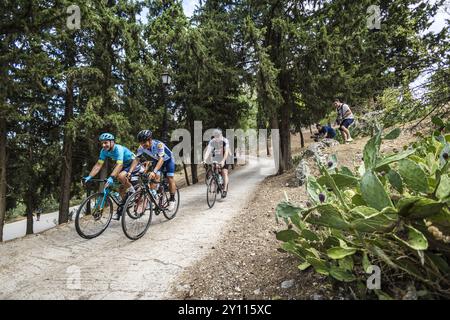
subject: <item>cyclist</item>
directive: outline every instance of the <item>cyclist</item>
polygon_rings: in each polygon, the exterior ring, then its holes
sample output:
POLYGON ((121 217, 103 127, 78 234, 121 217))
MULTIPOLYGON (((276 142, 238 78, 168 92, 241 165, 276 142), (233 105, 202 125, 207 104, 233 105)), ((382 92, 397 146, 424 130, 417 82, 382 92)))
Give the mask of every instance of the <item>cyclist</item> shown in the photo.
MULTIPOLYGON (((102 133, 99 137, 102 147, 97 163, 94 166, 88 176, 84 177, 83 179, 85 183, 92 179, 95 175, 96 176, 103 166, 105 160, 109 158, 116 162, 116 165, 107 180, 105 188, 113 184, 115 177, 121 184, 119 191, 124 203, 128 196, 135 191, 128 178, 127 173, 137 174, 141 170, 141 166, 137 167, 135 166, 131 171, 131 164, 135 158, 135 154, 125 147, 115 143, 115 138, 113 134, 109 133, 102 133)), ((112 218, 119 221, 121 211, 119 206, 119 208, 112 218)))
POLYGON ((219 129, 215 129, 213 132, 213 136, 209 142, 207 149, 205 153, 203 164, 208 158, 212 153, 212 159, 217 161, 222 169, 221 174, 223 178, 224 184, 224 190, 221 197, 225 198, 227 195, 229 179, 228 176, 229 164, 225 163, 227 159, 230 154, 229 140, 222 135, 222 131, 219 129))
MULTIPOLYGON (((175 159, 170 149, 162 142, 152 138, 152 130, 142 130, 138 133, 137 137, 140 147, 138 148, 136 157, 131 165, 131 170, 138 165, 141 158, 149 159, 153 165, 153 171, 150 173, 149 178, 158 182, 160 181, 161 169, 162 169, 166 172, 166 176, 168 180, 170 196, 168 210, 171 211, 175 208, 175 198, 176 186, 174 178, 175 166, 175 159)), ((156 194, 157 184, 151 183, 150 187, 154 195, 156 194)))

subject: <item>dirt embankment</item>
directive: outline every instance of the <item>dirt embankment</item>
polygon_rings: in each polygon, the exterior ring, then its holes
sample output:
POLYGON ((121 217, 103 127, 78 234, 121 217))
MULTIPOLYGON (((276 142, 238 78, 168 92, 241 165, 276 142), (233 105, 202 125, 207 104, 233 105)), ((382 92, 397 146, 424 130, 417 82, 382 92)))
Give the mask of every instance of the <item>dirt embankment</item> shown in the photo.
MULTIPOLYGON (((304 203, 307 199, 305 187, 293 187, 295 178, 294 169, 282 175, 268 177, 260 185, 254 193, 251 201, 223 231, 219 242, 211 248, 210 253, 203 259, 187 269, 172 287, 172 297, 180 299, 336 299, 352 298, 351 293, 338 286, 333 287, 330 281, 310 269, 303 271, 298 270, 298 260, 291 255, 279 251, 280 243, 275 237, 275 232, 285 229, 284 223, 275 221, 275 208, 278 203, 287 197, 294 203, 304 203)), ((363 147, 369 138, 365 137, 348 144, 343 144, 330 148, 327 153, 337 155, 339 165, 353 168, 361 164, 363 147)), ((390 152, 396 149, 400 150, 403 146, 415 140, 414 132, 405 129, 398 139, 385 141, 382 146, 382 152, 390 152)), ((293 155, 301 151, 299 136, 292 136, 293 155)), ((307 146, 311 142, 309 129, 304 134, 307 146)), ((425 131, 429 126, 429 122, 423 124, 418 130, 425 131)))

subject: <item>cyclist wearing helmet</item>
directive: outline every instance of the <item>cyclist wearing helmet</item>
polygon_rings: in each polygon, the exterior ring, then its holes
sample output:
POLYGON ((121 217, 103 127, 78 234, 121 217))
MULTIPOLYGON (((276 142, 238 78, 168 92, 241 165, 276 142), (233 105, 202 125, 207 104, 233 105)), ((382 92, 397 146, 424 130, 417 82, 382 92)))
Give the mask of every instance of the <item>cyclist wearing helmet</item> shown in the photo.
MULTIPOLYGON (((162 168, 168 180, 170 196, 168 210, 172 211, 175 207, 175 198, 176 186, 174 178, 175 166, 175 160, 170 149, 162 142, 152 138, 152 131, 148 130, 143 130, 138 133, 137 138, 140 145, 138 149, 136 158, 131 165, 131 170, 138 164, 140 159, 143 158, 149 159, 153 165, 153 170, 148 177, 159 182, 162 168)), ((157 184, 150 184, 152 192, 156 193, 157 184)))
POLYGON ((229 179, 228 176, 228 170, 230 165, 225 163, 227 159, 230 154, 229 140, 222 135, 222 131, 219 129, 215 129, 213 132, 213 136, 209 143, 206 151, 204 157, 203 164, 209 157, 212 153, 212 159, 218 161, 222 168, 221 172, 224 182, 224 192, 222 193, 222 197, 226 197, 227 195, 229 179))
MULTIPOLYGON (((128 195, 134 192, 134 188, 127 178, 127 173, 131 172, 134 174, 138 173, 142 168, 134 166, 134 170, 130 170, 132 163, 136 156, 127 148, 121 145, 115 143, 115 137, 110 133, 102 133, 99 137, 102 147, 97 163, 94 166, 88 176, 83 178, 85 183, 92 179, 95 175, 96 176, 103 166, 105 160, 109 158, 116 162, 116 165, 107 180, 105 187, 113 184, 114 178, 118 179, 122 186, 120 189, 121 198, 125 200, 128 195)), ((120 209, 119 209, 113 217, 114 220, 119 220, 120 209)))

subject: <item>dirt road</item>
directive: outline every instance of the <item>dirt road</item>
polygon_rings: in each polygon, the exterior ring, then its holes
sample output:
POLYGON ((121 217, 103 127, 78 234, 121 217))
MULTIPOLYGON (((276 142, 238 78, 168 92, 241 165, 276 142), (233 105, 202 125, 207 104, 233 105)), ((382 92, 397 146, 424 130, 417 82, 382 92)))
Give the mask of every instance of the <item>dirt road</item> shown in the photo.
POLYGON ((171 221, 166 221, 161 215, 155 218, 147 234, 141 239, 134 242, 130 241, 123 235, 120 223, 113 221, 104 234, 94 240, 86 240, 79 237, 72 224, 60 226, 38 235, 34 235, 0 244, 0 299, 158 299, 171 298, 168 290, 182 271, 206 255, 219 238, 225 225, 233 222, 233 218, 250 201, 257 186, 265 177, 274 173, 273 161, 269 159, 262 159, 258 161, 252 161, 246 166, 231 175, 230 190, 227 199, 218 201, 212 209, 208 208, 206 202, 206 186, 202 183, 182 189, 180 209, 177 217, 171 221))

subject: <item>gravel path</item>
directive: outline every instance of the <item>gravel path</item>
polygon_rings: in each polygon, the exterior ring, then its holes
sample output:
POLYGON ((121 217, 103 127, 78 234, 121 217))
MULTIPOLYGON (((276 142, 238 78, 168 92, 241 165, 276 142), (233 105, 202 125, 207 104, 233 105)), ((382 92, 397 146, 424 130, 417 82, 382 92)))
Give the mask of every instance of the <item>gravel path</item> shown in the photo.
POLYGON ((273 161, 269 159, 262 159, 253 162, 231 174, 229 195, 224 201, 219 200, 211 210, 206 205, 206 186, 202 183, 182 189, 180 193, 181 199, 179 213, 173 221, 166 221, 161 215, 155 218, 146 236, 135 242, 130 241, 123 235, 120 223, 113 221, 105 233, 96 239, 86 240, 79 237, 72 224, 62 225, 38 235, 34 235, 0 244, 0 299, 156 299, 171 298, 169 289, 175 279, 187 268, 204 257, 220 237, 223 229, 246 205, 251 198, 259 183, 266 177, 274 173, 273 161))

